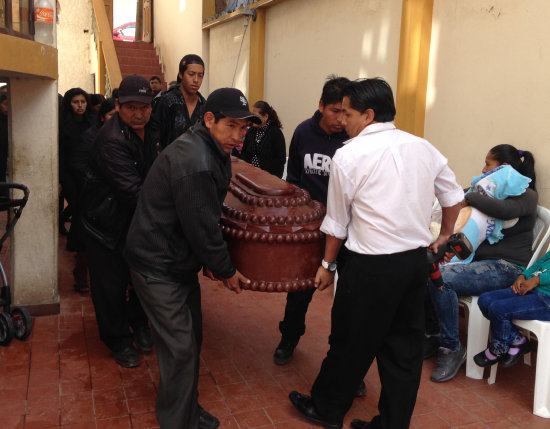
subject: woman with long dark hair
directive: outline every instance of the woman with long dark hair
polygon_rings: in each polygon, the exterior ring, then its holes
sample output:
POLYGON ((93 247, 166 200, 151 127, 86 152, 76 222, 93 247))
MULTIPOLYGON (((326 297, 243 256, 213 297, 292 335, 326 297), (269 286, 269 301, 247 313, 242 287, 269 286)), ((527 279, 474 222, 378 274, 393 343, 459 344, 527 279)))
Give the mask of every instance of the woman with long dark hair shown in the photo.
POLYGON ((242 151, 239 157, 245 161, 253 165, 281 178, 282 177, 286 160, 286 147, 284 135, 281 130, 282 125, 276 112, 271 105, 264 101, 259 101, 254 104, 252 111, 262 119, 262 123, 257 125, 255 124, 249 129, 245 137, 242 151))
POLYGON ((83 241, 81 235, 78 198, 81 190, 80 170, 81 166, 80 160, 83 149, 83 133, 94 123, 89 111, 90 111, 89 96, 82 88, 72 88, 65 93, 62 102, 59 131, 59 153, 60 181, 62 193, 68 204, 67 210, 71 213, 72 220, 67 239, 67 251, 76 252, 75 266, 73 270, 74 282, 74 287, 77 292, 84 292, 88 291, 87 270, 87 260, 83 241))

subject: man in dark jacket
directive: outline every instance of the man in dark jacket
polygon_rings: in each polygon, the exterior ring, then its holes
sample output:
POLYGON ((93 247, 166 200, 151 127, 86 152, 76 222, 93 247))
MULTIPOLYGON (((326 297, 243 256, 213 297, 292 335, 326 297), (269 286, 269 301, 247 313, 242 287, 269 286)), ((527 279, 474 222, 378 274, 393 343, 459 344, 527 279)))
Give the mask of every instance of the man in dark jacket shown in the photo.
POLYGON ((121 255, 128 228, 135 209, 143 181, 155 157, 158 133, 150 123, 152 93, 148 81, 141 76, 131 75, 122 80, 115 103, 117 112, 101 129, 95 139, 87 170, 81 203, 82 207, 82 220, 85 231, 86 250, 88 254, 92 296, 101 340, 111 349, 118 364, 125 367, 139 366, 140 361, 133 343, 143 351, 151 351, 152 345, 147 318, 132 288, 128 289, 129 281, 128 267, 121 255))
POLYGON ((183 57, 180 61, 178 75, 178 85, 171 88, 155 102, 153 119, 158 125, 161 131, 160 138, 160 149, 163 149, 193 125, 202 119, 203 109, 205 99, 199 92, 204 76, 204 62, 198 55, 190 54, 183 57))
POLYGON ((237 144, 251 121, 259 122, 259 118, 250 113, 245 96, 238 89, 222 88, 213 92, 206 102, 204 119, 173 142, 159 155, 144 184, 128 234, 124 255, 129 265, 133 283, 151 323, 160 369, 160 379, 156 410, 158 420, 162 429, 177 429, 216 428, 219 421, 198 406, 197 393, 199 358, 202 336, 201 296, 197 273, 202 268, 209 277, 221 280, 225 286, 236 293, 240 293, 240 282, 249 282, 232 264, 219 224, 223 203, 231 177, 230 152, 237 144))

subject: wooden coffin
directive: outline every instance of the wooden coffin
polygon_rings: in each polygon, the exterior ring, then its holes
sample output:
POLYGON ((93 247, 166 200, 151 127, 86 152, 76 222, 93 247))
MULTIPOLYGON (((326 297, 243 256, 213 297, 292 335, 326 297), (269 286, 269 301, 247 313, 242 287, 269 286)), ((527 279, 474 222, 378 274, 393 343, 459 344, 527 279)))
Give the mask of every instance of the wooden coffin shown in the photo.
POLYGON ((324 235, 319 229, 325 214, 325 209, 321 202, 312 200, 308 192, 279 178, 236 158, 232 158, 232 177, 223 206, 221 225, 233 263, 241 273, 251 280, 251 284, 243 287, 256 291, 277 292, 290 292, 313 288, 315 275, 322 259, 324 248, 324 235))

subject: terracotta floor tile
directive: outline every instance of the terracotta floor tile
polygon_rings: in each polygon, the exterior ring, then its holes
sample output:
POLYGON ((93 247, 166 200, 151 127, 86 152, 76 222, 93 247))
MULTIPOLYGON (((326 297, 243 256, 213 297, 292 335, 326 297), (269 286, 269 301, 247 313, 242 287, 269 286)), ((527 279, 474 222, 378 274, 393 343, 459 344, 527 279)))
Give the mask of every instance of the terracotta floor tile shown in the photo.
POLYGON ((452 426, 442 419, 435 413, 428 413, 430 414, 417 415, 413 415, 411 422, 411 426, 415 428, 421 428, 438 429, 449 428, 452 426))
POLYGON ((128 407, 130 411, 130 414, 141 414, 155 411, 156 399, 154 395, 149 397, 141 398, 128 399, 128 407))
POLYGON ((210 401, 203 401, 201 397, 200 404, 206 411, 218 418, 229 416, 231 415, 231 410, 227 404, 224 400, 210 401))
POLYGON ((305 420, 301 419, 293 419, 274 425, 278 429, 308 429, 317 428, 320 426, 313 426, 307 423, 305 420))
POLYGON ((232 412, 234 414, 242 412, 249 411, 257 410, 263 408, 263 406, 255 395, 246 395, 242 396, 239 396, 227 398, 225 400, 232 412))
POLYGON ((60 417, 58 411, 49 411, 51 412, 44 411, 43 413, 37 414, 27 414, 25 421, 25 429, 45 429, 55 427, 59 427, 60 421, 60 417))
POLYGON ((93 422, 85 422, 75 423, 63 425, 62 424, 61 429, 96 429, 96 425, 95 421, 93 422))
POLYGON ((501 410, 490 404, 482 400, 480 403, 469 405, 465 405, 463 408, 472 415, 477 417, 481 422, 492 422, 500 420, 506 417, 501 410))
POLYGON ((473 423, 477 421, 477 418, 469 413, 463 408, 451 408, 447 409, 440 409, 436 412, 442 419, 448 423, 453 427, 461 426, 473 423))
POLYGON ((144 380, 134 380, 130 383, 124 385, 123 389, 127 398, 129 399, 147 397, 156 397, 156 391, 154 386, 152 382, 148 379, 144 380))
POLYGON ((129 415, 124 417, 120 417, 111 419, 101 420, 97 420, 97 429, 132 429, 132 425, 129 415))
POLYGON ((160 427, 156 417, 155 413, 143 413, 145 414, 131 415, 131 421, 133 429, 159 429, 160 427))
POLYGON ((276 424, 286 421, 294 419, 296 417, 296 413, 295 409, 289 401, 288 404, 283 404, 283 405, 267 407, 264 409, 267 414, 272 422, 276 424))
POLYGON ((213 388, 203 390, 199 390, 199 402, 201 403, 205 402, 218 401, 223 400, 223 397, 220 391, 217 386, 211 387, 213 388))
POLYGON ((25 414, 26 410, 26 399, 18 399, 16 400, 12 400, 4 401, 0 403, 0 416, 4 417, 15 416, 20 416, 25 414))
POLYGON ((23 429, 25 415, 13 416, 7 416, 3 415, 1 416, 0 417, 0 428, 5 429, 23 429))
POLYGON ((95 389, 93 391, 93 398, 95 404, 100 404, 125 400, 125 396, 123 388, 121 387, 117 387, 99 390, 95 389))
POLYGON ((62 407, 61 414, 61 421, 62 425, 82 423, 85 422, 93 422, 95 419, 93 408, 92 401, 78 401, 80 402, 75 402, 66 407, 62 407))
POLYGON ((522 428, 537 429, 546 429, 550 428, 550 419, 540 417, 528 412, 525 413, 519 414, 508 417, 508 419, 517 425, 522 428))
POLYGON ((108 419, 130 415, 129 414, 128 406, 126 400, 120 401, 113 401, 106 403, 96 403, 94 406, 96 419, 108 419))

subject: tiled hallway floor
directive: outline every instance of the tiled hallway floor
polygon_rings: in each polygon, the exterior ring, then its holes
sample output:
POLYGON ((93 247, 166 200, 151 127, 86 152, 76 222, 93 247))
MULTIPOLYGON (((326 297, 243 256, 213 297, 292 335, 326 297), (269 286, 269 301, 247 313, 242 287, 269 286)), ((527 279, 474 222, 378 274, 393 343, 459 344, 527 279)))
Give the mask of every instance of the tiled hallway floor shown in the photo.
MULTIPOLYGON (((103 429, 134 428, 158 428, 154 412, 158 370, 154 353, 142 356, 142 365, 134 369, 124 369, 115 364, 109 352, 99 340, 93 307, 89 294, 79 295, 72 290, 72 255, 60 250, 60 273, 61 315, 35 318, 34 333, 24 342, 14 340, 9 347, 0 347, 0 429, 92 428, 103 429)), ((213 282, 203 279, 204 346, 202 350, 199 388, 201 405, 221 420, 220 428, 305 428, 312 427, 299 417, 288 400, 290 390, 308 392, 327 350, 332 290, 315 294, 307 319, 307 331, 296 351, 294 359, 286 366, 277 366, 272 361, 272 353, 279 340, 278 323, 283 313, 286 295, 249 292, 236 295, 213 282)), ((520 364, 508 370, 500 369, 496 384, 489 386, 485 380, 467 379, 463 368, 454 380, 443 384, 431 383, 429 376, 435 365, 435 357, 424 362, 423 376, 411 428, 550 428, 550 421, 531 415, 535 368, 520 364)), ((374 365, 366 376, 367 396, 356 400, 345 421, 347 427, 353 418, 369 419, 375 414, 380 385, 374 365)), ((60 238, 60 249, 64 249, 64 240, 60 238)))

